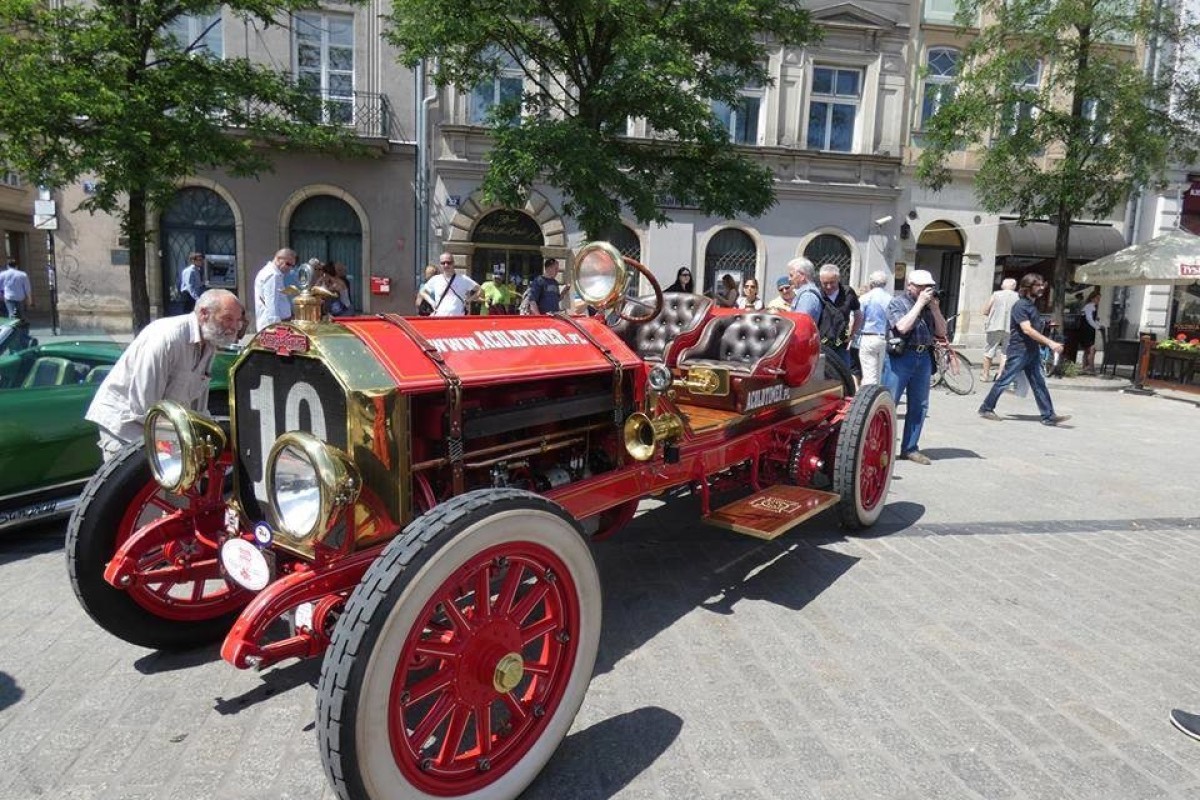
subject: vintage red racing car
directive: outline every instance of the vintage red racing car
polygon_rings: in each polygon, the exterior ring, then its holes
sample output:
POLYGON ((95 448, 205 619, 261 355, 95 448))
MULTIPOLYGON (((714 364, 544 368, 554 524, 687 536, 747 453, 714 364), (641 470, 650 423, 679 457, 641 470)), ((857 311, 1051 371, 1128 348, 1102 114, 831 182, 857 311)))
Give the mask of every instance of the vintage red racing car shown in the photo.
POLYGON ((322 322, 314 289, 295 298, 296 319, 261 331, 231 370, 229 429, 165 402, 147 418, 145 443, 129 447, 93 477, 68 527, 68 570, 77 597, 97 624, 133 644, 169 650, 224 639, 221 655, 237 668, 261 668, 287 659, 325 656, 318 687, 317 727, 326 774, 341 798, 515 797, 536 777, 566 734, 588 690, 601 632, 601 585, 589 547, 627 523, 643 497, 687 488, 699 495, 704 521, 768 539, 831 505, 848 530, 872 525, 881 513, 890 483, 896 415, 890 395, 877 385, 859 390, 833 355, 823 355, 815 327, 806 316, 718 310, 704 296, 662 293, 651 273, 603 242, 583 246, 575 261, 575 292, 612 318, 563 315, 412 318, 389 315, 322 322), (639 271, 654 293, 631 301, 622 290, 639 271))

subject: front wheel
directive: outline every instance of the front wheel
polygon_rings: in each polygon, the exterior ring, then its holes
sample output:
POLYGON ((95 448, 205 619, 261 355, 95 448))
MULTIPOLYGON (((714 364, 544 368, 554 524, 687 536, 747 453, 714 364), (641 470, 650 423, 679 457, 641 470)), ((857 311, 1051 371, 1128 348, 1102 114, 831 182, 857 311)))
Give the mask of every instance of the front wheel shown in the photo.
POLYGON ((946 386, 954 393, 960 395, 967 395, 973 392, 975 384, 974 368, 970 360, 957 351, 951 350, 947 355, 942 372, 942 379, 946 386))
MULTIPOLYGON (((154 481, 141 443, 128 446, 103 466, 89 482, 69 522, 65 545, 69 578, 79 602, 92 619, 115 636, 136 645, 158 649, 175 649, 193 647, 219 640, 228 632, 241 608, 252 598, 248 592, 222 578, 215 551, 193 535, 198 514, 219 517, 221 506, 195 493, 184 496, 170 495, 154 481), (106 565, 131 536, 150 523, 162 526, 163 536, 131 556, 137 561, 131 585, 118 590, 103 579, 106 565)), ((220 486, 212 489, 219 496, 220 486)))
POLYGON ((881 514, 890 484, 892 472, 892 458, 896 427, 896 410, 890 393, 880 385, 872 384, 863 387, 853 400, 839 431, 836 445, 833 475, 833 491, 839 495, 838 512, 841 525, 848 530, 859 530, 873 525, 881 514))
POLYGON ((583 700, 595 662, 601 626, 601 593, 597 569, 578 525, 560 506, 529 492, 493 488, 459 495, 420 517, 388 545, 350 597, 324 661, 318 689, 318 734, 325 771, 339 798, 361 800, 452 798, 503 800, 516 797, 537 776, 567 732, 583 700))

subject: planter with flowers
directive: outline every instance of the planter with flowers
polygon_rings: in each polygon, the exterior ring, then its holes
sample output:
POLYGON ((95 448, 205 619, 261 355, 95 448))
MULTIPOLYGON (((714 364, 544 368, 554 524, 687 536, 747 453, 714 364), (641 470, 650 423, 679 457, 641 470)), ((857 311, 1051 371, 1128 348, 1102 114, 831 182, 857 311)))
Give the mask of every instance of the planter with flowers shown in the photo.
POLYGON ((1189 338, 1187 334, 1182 333, 1171 339, 1167 339, 1157 344, 1152 352, 1153 356, 1151 368, 1152 375, 1176 378, 1183 383, 1190 382, 1200 362, 1200 338, 1189 338))

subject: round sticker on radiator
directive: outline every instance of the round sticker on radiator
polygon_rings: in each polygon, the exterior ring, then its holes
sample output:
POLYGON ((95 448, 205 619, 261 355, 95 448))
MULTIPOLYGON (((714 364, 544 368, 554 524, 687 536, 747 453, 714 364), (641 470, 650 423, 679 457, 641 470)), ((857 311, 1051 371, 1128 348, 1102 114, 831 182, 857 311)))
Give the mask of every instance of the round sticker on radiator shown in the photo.
POLYGON ((266 522, 260 522, 254 526, 253 534, 255 539, 261 546, 266 546, 270 545, 273 537, 272 531, 266 522))
POLYGON ((270 567, 262 551, 251 543, 243 539, 235 538, 223 543, 220 550, 221 563, 229 577, 240 586, 252 591, 259 591, 266 587, 272 577, 270 567))

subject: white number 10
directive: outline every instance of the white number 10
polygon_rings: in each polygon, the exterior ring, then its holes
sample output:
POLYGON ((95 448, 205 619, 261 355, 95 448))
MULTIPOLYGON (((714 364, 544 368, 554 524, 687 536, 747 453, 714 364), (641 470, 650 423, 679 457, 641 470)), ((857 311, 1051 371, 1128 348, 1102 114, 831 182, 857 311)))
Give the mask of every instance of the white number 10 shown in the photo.
POLYGON ((283 431, 275 431, 275 389, 273 376, 262 375, 258 386, 249 392, 251 409, 258 414, 259 421, 261 473, 253 485, 256 498, 262 502, 266 502, 266 464, 269 453, 279 435, 286 432, 300 430, 301 407, 306 405, 312 428, 309 432, 321 440, 326 441, 326 423, 324 411, 319 395, 312 385, 302 381, 295 383, 288 392, 285 402, 285 423, 283 431))

